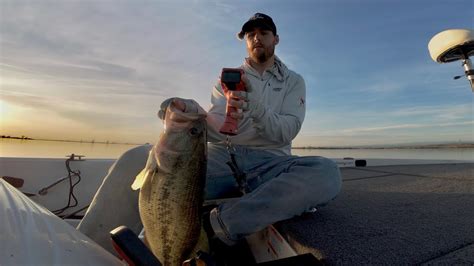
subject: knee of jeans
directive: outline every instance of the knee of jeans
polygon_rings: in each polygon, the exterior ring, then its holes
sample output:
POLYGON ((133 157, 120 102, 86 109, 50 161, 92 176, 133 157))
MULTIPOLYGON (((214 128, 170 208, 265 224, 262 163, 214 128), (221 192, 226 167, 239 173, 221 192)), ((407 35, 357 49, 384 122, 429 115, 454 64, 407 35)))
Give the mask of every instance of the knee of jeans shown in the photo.
MULTIPOLYGON (((324 184, 318 184, 325 186, 326 190, 327 190, 328 194, 332 195, 332 199, 340 192, 342 185, 342 180, 340 170, 337 164, 332 160, 327 158, 321 157, 316 157, 315 160, 315 164, 318 169, 316 170, 319 174, 320 178, 324 180, 324 184)), ((321 179, 317 180, 317 182, 321 182, 321 179)))

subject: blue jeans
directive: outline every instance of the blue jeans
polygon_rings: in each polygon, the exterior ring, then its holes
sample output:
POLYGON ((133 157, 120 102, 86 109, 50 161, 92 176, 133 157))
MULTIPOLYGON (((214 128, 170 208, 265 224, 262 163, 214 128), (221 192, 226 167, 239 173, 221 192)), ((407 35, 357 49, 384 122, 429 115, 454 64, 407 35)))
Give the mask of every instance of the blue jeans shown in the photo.
MULTIPOLYGON (((273 223, 299 215, 314 207, 324 205, 335 197, 340 191, 342 182, 339 169, 335 162, 326 158, 315 156, 300 157, 296 156, 279 156, 263 150, 250 149, 244 146, 234 146, 238 167, 247 174, 247 181, 251 192, 232 202, 224 202, 211 212, 211 224, 217 236, 226 243, 231 245, 243 237, 258 231, 273 223)), ((212 199, 225 198, 235 194, 238 189, 233 173, 227 163, 231 159, 224 145, 208 143, 208 160, 206 192, 206 199, 212 199)))

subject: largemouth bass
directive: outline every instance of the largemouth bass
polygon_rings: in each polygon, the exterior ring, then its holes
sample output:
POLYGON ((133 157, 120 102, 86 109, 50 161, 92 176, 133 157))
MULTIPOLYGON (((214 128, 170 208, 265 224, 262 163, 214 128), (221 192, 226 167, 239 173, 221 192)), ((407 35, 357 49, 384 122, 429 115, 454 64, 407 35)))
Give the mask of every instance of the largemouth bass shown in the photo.
POLYGON ((198 108, 198 112, 186 113, 178 109, 175 100, 171 100, 164 115, 164 129, 157 143, 150 152, 146 166, 132 185, 132 189, 140 188, 139 199, 139 212, 145 231, 145 238, 152 251, 163 264, 172 266, 179 265, 186 259, 192 256, 201 233, 200 213, 204 197, 205 180, 206 176, 207 148, 205 112, 198 104, 191 100, 198 108))

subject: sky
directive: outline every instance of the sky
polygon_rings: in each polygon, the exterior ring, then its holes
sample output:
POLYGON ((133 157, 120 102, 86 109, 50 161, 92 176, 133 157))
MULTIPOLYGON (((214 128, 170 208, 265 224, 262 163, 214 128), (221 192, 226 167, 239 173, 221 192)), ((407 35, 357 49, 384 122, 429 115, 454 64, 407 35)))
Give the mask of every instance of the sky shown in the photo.
POLYGON ((447 29, 474 29, 474 0, 360 0, 270 1, 180 1, 44 0, 18 1, 0 0, 0 135, 25 136, 36 138, 152 143, 158 139, 162 125, 156 114, 162 101, 171 97, 192 98, 207 110, 210 103, 211 89, 217 81, 221 68, 240 66, 246 56, 245 43, 235 38, 243 23, 256 12, 267 13, 275 22, 280 39, 275 54, 291 69, 302 75, 306 82, 307 108, 306 117, 300 132, 293 142, 293 146, 349 146, 444 142, 474 142, 473 94, 465 77, 454 81, 453 76, 464 74, 460 62, 438 65, 430 57, 427 47, 429 40, 437 33, 447 29))

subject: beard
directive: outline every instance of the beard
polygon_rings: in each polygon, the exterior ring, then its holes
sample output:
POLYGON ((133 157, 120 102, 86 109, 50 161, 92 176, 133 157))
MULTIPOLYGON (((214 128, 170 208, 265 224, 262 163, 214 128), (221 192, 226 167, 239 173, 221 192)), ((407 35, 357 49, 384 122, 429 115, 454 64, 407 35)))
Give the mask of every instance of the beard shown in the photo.
POLYGON ((274 55, 275 46, 273 45, 269 46, 271 47, 261 47, 264 49, 250 49, 249 54, 251 59, 258 63, 264 63, 274 55))

